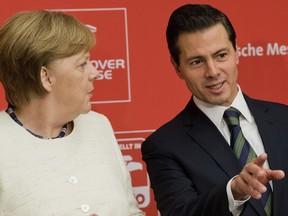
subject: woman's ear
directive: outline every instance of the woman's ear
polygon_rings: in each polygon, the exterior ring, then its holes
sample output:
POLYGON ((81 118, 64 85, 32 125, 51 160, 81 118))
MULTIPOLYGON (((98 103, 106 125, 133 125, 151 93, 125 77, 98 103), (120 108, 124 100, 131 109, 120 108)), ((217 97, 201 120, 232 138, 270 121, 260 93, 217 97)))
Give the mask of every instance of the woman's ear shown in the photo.
POLYGON ((170 61, 174 68, 177 74, 180 79, 184 79, 183 78, 181 71, 179 67, 179 65, 177 65, 177 64, 173 58, 174 57, 170 56, 170 61))
POLYGON ((55 79, 54 75, 49 69, 44 66, 41 67, 40 75, 41 81, 43 86, 47 92, 51 92, 52 90, 53 84, 54 86, 55 79))

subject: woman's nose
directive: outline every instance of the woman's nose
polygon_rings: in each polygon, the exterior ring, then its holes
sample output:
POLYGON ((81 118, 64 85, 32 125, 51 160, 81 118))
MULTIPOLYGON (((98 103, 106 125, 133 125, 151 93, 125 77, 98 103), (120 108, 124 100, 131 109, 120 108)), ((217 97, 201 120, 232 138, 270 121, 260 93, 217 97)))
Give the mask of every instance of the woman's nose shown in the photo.
POLYGON ((91 71, 89 77, 90 80, 94 80, 99 78, 100 74, 99 72, 94 65, 90 63, 91 71))

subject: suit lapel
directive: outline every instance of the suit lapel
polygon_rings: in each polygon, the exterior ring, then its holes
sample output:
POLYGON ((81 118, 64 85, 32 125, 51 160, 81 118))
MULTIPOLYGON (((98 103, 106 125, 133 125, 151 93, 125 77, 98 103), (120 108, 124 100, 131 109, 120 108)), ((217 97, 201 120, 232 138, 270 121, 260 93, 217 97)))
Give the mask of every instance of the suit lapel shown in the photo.
POLYGON ((186 108, 186 116, 184 124, 187 125, 191 125, 190 131, 188 131, 188 135, 197 143, 209 154, 228 176, 228 178, 231 178, 240 172, 241 168, 235 155, 229 145, 224 138, 217 128, 209 118, 197 107, 192 98, 186 108))

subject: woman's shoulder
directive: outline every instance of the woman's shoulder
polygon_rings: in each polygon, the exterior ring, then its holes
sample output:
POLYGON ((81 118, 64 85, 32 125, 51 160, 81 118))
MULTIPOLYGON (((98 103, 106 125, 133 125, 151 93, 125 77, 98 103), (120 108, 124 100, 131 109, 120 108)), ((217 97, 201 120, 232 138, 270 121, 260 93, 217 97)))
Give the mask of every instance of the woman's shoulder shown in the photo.
POLYGON ((99 113, 95 111, 91 111, 86 114, 82 114, 75 119, 83 120, 87 120, 96 121, 94 120, 103 121, 108 121, 108 118, 103 114, 99 113))
POLYGON ((0 125, 2 125, 2 126, 7 128, 7 124, 13 122, 10 117, 6 112, 5 110, 1 110, 0 113, 0 125))
POLYGON ((75 125, 79 125, 77 126, 83 125, 91 127, 100 127, 104 128, 109 127, 110 129, 111 125, 110 122, 107 117, 103 114, 94 111, 90 111, 90 112, 86 114, 82 114, 75 119, 74 121, 75 125))

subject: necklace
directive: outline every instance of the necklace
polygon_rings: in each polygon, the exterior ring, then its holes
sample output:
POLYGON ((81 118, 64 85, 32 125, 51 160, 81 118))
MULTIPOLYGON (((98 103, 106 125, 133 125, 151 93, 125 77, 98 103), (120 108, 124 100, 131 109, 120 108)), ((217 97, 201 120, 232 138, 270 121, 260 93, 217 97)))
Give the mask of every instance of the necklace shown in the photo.
POLYGON ((50 138, 39 135, 38 135, 34 133, 30 130, 24 127, 23 123, 18 119, 14 111, 14 107, 13 106, 9 104, 8 108, 6 109, 6 113, 9 114, 10 117, 18 124, 24 128, 30 133, 36 137, 43 139, 53 139, 60 138, 64 137, 67 131, 68 124, 67 123, 63 126, 61 131, 60 132, 58 136, 50 138))

